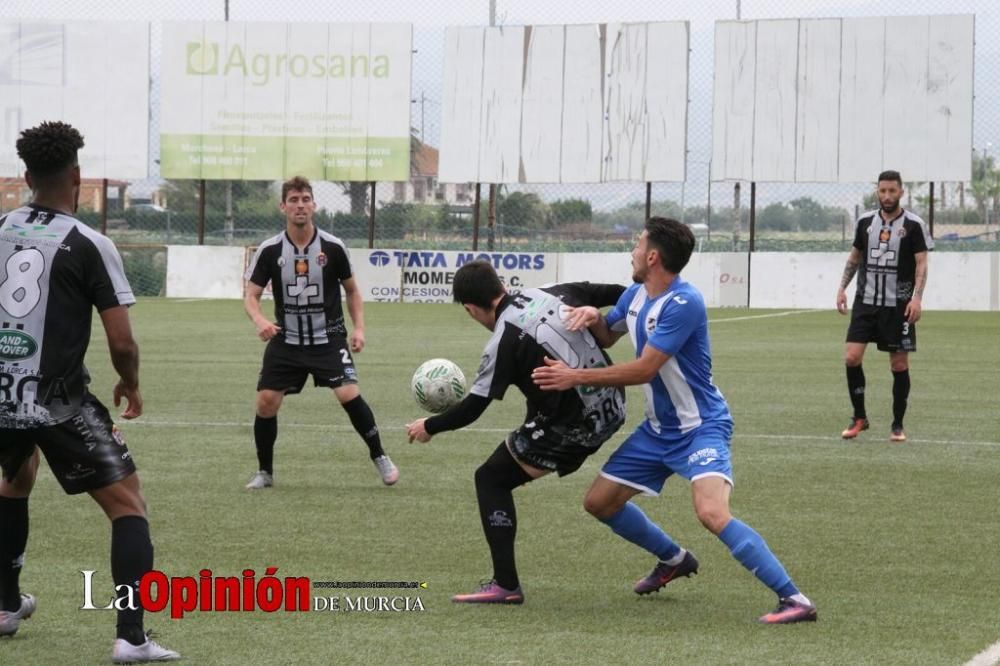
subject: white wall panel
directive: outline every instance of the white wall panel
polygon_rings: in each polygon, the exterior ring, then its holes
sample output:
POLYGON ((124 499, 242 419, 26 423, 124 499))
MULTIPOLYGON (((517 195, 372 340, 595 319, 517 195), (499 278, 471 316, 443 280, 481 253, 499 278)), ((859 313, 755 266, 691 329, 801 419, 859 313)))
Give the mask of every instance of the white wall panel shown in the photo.
POLYGON ((797 86, 799 25, 796 20, 764 21, 758 23, 756 50, 755 114, 753 136, 753 179, 761 181, 791 181, 795 180, 797 103, 796 95, 791 93, 797 86))
POLYGON ((648 23, 645 105, 648 113, 645 169, 643 175, 644 181, 684 181, 686 174, 686 157, 689 43, 689 24, 680 22, 648 23))
POLYGON ((713 139, 711 180, 751 180, 753 173, 753 143, 756 60, 756 40, 757 22, 744 22, 722 21, 716 23, 715 42, 715 71, 713 105, 713 139))
POLYGON ((445 66, 442 99, 442 116, 441 147, 439 157, 439 180, 443 182, 478 182, 480 123, 483 64, 484 29, 477 27, 462 28, 448 28, 445 34, 445 66))
POLYGON ((799 64, 797 93, 796 162, 796 182, 836 182, 838 167, 840 64, 841 35, 839 19, 800 20, 799 31, 799 64))
POLYGON ((560 179, 563 183, 597 182, 601 181, 603 125, 602 28, 596 25, 574 25, 566 27, 565 58, 561 147, 562 147, 560 179))
POLYGON ((518 148, 521 126, 522 80, 524 66, 525 28, 518 26, 485 31, 482 103, 480 134, 478 181, 494 183, 513 182, 518 179, 519 165, 519 153, 518 148))
POLYGON ((605 51, 606 72, 605 118, 607 142, 605 146, 604 181, 643 181, 647 142, 648 117, 645 104, 646 86, 646 70, 647 28, 645 24, 608 24, 605 51))
POLYGON ((873 181, 883 169, 882 146, 885 100, 883 95, 884 69, 878 63, 884 63, 886 22, 881 18, 845 18, 842 23, 840 122, 839 181, 844 182, 858 182, 873 181))
POLYGON ((463 29, 448 29, 445 41, 445 68, 440 180, 444 182, 526 182, 681 181, 685 179, 689 32, 687 23, 663 23, 532 26, 521 28, 485 28, 478 45, 486 56, 474 54, 475 47, 463 43, 463 29), (467 112, 479 99, 479 112, 467 112))
POLYGON ((93 21, 61 22, 32 20, 0 22, 0 176, 20 177, 25 169, 16 154, 15 143, 21 131, 45 121, 61 120, 74 126, 83 135, 86 144, 79 156, 84 178, 145 178, 148 174, 149 62, 149 24, 136 22, 103 22, 93 21))
POLYGON ((972 131, 974 16, 970 16, 902 16, 886 18, 799 19, 794 60, 788 57, 793 40, 783 35, 788 20, 749 22, 724 21, 716 23, 712 180, 736 179, 784 182, 870 182, 883 168, 899 169, 907 181, 969 180, 972 131), (789 131, 795 134, 793 159, 786 154, 789 131), (789 77, 789 63, 794 61, 797 72, 793 83, 789 77), (793 99, 794 119, 786 115, 793 99), (755 136, 751 146, 747 146, 747 132, 755 136))
POLYGON ((521 155, 522 181, 540 183, 559 182, 560 176, 563 107, 562 91, 564 47, 564 26, 536 26, 529 29, 522 98, 520 151, 521 155))
POLYGON ((966 181, 970 179, 969 147, 972 146, 974 42, 974 16, 941 16, 932 18, 929 27, 929 48, 927 89, 928 171, 935 170, 937 180, 954 181, 966 181))

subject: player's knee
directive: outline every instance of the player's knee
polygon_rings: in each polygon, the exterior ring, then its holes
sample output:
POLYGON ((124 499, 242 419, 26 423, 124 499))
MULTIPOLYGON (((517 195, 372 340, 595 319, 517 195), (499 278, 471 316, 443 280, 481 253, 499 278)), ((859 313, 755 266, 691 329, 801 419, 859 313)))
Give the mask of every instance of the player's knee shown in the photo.
POLYGON ((268 395, 258 394, 255 407, 256 415, 265 418, 272 418, 276 416, 282 403, 280 395, 276 398, 268 395))
POLYGON ((704 527, 714 534, 719 534, 725 527, 731 519, 731 515, 727 507, 714 503, 706 503, 696 506, 696 513, 697 517, 704 527))
POLYGON ((862 355, 852 351, 847 351, 849 352, 845 352, 844 360, 845 364, 849 367, 856 367, 862 364, 863 357, 862 355))
POLYGON ((584 509, 591 515, 600 520, 608 519, 620 510, 622 505, 616 503, 608 498, 595 493, 588 493, 584 498, 583 503, 584 509))
POLYGON ((904 358, 900 359, 892 359, 890 364, 892 372, 900 372, 908 370, 908 359, 904 358))

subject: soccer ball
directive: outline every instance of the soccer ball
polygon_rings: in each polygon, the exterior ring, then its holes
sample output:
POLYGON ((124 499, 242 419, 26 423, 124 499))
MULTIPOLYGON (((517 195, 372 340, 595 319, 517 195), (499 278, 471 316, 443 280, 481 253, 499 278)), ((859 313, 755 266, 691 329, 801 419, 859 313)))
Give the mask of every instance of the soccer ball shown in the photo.
POLYGON ((445 411, 462 400, 467 392, 466 379, 461 369, 454 363, 446 359, 439 358, 429 360, 420 365, 413 375, 411 382, 411 389, 415 400, 423 408, 432 413, 440 413, 445 411))

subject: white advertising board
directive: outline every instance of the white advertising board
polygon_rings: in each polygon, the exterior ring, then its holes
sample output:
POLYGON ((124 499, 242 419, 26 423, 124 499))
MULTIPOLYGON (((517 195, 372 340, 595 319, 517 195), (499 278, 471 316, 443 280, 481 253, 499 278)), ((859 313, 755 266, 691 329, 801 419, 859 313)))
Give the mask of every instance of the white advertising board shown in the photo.
POLYGON ((319 180, 350 181, 409 180, 412 25, 243 22, 166 22, 163 31, 163 94, 161 114, 161 174, 169 178, 270 180, 300 175, 319 180))
POLYGON ((25 170, 16 153, 15 143, 21 131, 45 121, 64 121, 75 127, 84 137, 85 145, 79 154, 82 177, 126 179, 147 177, 149 157, 149 24, 140 22, 51 22, 31 20, 27 21, 0 21, 0 177, 20 177, 25 170))

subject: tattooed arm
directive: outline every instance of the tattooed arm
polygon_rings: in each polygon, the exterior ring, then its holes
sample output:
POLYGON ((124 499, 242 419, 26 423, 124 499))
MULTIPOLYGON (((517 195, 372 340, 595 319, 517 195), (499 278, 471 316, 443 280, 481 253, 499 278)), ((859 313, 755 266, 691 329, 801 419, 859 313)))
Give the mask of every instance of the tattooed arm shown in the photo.
POLYGON ((904 313, 907 321, 912 324, 920 319, 922 312, 922 298, 927 279, 928 265, 928 252, 924 251, 914 255, 916 265, 915 268, 915 277, 913 293, 904 313))
POLYGON ((843 272, 839 288, 837 292, 836 301, 838 311, 842 314, 846 314, 847 310, 847 302, 846 289, 857 272, 859 268, 861 257, 860 251, 856 247, 852 247, 843 272))

